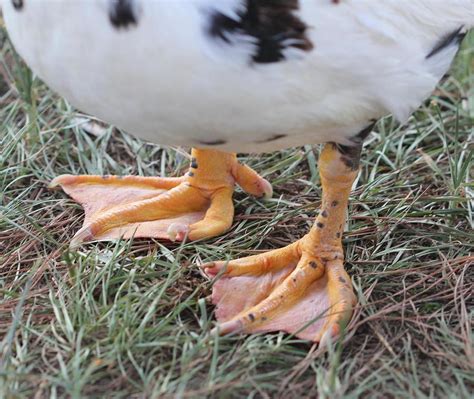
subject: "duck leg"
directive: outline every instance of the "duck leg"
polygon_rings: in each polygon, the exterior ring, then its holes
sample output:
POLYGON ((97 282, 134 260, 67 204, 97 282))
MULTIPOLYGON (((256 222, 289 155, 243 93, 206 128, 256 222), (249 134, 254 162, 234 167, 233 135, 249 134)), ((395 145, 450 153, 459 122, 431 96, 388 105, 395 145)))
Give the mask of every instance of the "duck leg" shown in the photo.
POLYGON ((355 299, 350 279, 343 267, 343 252, 341 239, 351 187, 357 174, 361 147, 346 147, 330 143, 325 145, 320 158, 320 173, 323 191, 322 198, 322 208, 310 232, 298 241, 286 247, 257 255, 227 262, 214 262, 202 265, 209 276, 213 276, 222 273, 213 286, 213 303, 217 305, 216 314, 219 324, 216 330, 223 334, 233 332, 253 333, 258 332, 285 331, 301 338, 319 342, 330 336, 335 338, 350 320, 355 299))
POLYGON ((60 187, 75 200, 83 206, 85 211, 85 219, 83 227, 78 231, 72 241, 70 246, 76 246, 86 241, 138 237, 150 237, 177 240, 183 240, 186 236, 191 240, 203 239, 219 235, 229 229, 232 223, 234 212, 232 199, 235 183, 239 184, 247 193, 259 196, 272 196, 271 184, 247 166, 239 163, 235 154, 211 150, 192 149, 192 160, 189 171, 185 176, 177 178, 122 176, 61 175, 56 178, 50 184, 51 188, 60 187))

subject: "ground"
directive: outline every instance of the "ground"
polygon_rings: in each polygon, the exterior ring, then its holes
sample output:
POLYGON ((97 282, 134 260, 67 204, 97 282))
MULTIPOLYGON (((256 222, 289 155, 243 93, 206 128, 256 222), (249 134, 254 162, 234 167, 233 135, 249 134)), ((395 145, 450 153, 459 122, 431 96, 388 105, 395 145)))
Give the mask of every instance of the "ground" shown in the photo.
POLYGON ((325 354, 310 344, 283 334, 215 338, 209 335, 214 319, 209 297, 213 286, 196 265, 201 262, 250 254, 288 244, 302 236, 310 226, 321 194, 316 164, 319 148, 307 146, 264 155, 243 155, 239 157, 274 183, 275 198, 265 202, 236 192, 236 217, 232 229, 221 237, 203 242, 166 246, 150 240, 86 245, 76 251, 68 251, 68 241, 81 225, 82 209, 61 192, 49 192, 46 184, 61 173, 131 174, 179 176, 188 165, 187 152, 145 143, 79 113, 30 74, 13 53, 4 32, 0 33, 0 326, 0 398, 100 397, 135 398, 153 397, 294 398, 308 397, 335 398, 469 397, 474 388, 473 312, 474 264, 472 157, 474 102, 474 34, 467 39, 452 72, 427 102, 401 127, 390 116, 380 121, 365 146, 361 171, 354 190, 344 239, 348 269, 360 302, 346 336, 325 354))

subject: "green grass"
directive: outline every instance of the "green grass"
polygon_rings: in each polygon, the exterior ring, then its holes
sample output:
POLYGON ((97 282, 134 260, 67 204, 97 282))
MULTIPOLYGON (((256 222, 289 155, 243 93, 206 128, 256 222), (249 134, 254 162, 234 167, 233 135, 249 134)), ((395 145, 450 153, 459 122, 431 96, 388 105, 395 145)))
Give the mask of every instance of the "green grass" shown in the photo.
POLYGON ((401 127, 388 117, 380 121, 367 143, 360 174, 350 207, 350 218, 344 238, 348 271, 352 277, 360 303, 343 344, 322 352, 314 346, 284 334, 276 334, 214 338, 208 334, 213 324, 213 307, 209 301, 212 285, 196 265, 205 261, 245 255, 291 243, 308 231, 321 194, 315 161, 318 147, 296 148, 265 155, 240 157, 274 183, 275 197, 266 203, 236 192, 236 218, 231 232, 210 241, 167 247, 152 241, 91 244, 69 253, 68 242, 81 225, 82 209, 65 195, 45 188, 51 179, 61 173, 180 175, 188 164, 184 152, 144 143, 108 126, 100 137, 87 133, 77 121, 78 112, 34 78, 15 56, 2 30, 0 56, 0 385, 0 398, 111 397, 244 398, 356 397, 393 398, 433 397, 468 398, 474 390, 473 302, 473 194, 472 173, 474 97, 474 34, 467 39, 451 75, 442 82, 434 96, 401 127))

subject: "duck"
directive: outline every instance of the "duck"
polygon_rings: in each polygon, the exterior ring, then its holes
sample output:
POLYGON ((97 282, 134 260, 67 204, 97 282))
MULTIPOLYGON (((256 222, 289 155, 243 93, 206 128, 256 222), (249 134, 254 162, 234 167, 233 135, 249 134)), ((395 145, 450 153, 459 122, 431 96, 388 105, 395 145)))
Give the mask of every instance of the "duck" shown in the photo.
POLYGON ((212 298, 218 323, 213 332, 220 334, 239 333, 249 334, 282 331, 319 344, 339 337, 346 329, 357 303, 351 279, 345 270, 342 240, 350 192, 358 173, 363 144, 379 119, 391 114, 402 123, 418 108, 448 71, 465 33, 474 26, 474 3, 470 0, 383 0, 185 0, 106 0, 84 1, 0 0, 9 36, 15 48, 36 75, 78 109, 152 143, 192 148, 189 170, 183 177, 67 175, 56 176, 49 187, 61 188, 85 209, 84 224, 71 241, 71 247, 94 241, 144 237, 175 241, 204 240, 222 234, 231 228, 234 215, 232 196, 237 184, 251 196, 272 197, 272 184, 238 159, 236 153, 261 153, 310 144, 322 144, 318 165, 322 188, 321 205, 311 229, 301 239, 281 248, 238 259, 205 263, 202 268, 214 281, 212 298))

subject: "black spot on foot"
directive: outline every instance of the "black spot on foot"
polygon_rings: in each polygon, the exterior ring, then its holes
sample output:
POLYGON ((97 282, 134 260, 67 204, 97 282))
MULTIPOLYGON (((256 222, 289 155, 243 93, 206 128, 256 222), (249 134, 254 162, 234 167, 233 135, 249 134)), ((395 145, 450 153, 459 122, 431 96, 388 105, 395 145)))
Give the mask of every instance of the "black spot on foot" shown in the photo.
POLYGON ((323 229, 325 226, 323 223, 319 222, 317 223, 317 227, 323 229))
POLYGON ((321 213, 321 216, 325 218, 329 217, 328 216, 328 212, 325 210, 324 209, 321 213))
POLYGON ((195 174, 191 171, 189 171, 188 174, 189 177, 194 177, 195 174))
POLYGON ((337 207, 339 204, 340 203, 336 200, 331 203, 332 207, 337 207))
POLYGON ((337 238, 341 238, 341 233, 339 232, 337 232, 336 235, 337 238))
POLYGON ((135 4, 136 0, 109 0, 109 17, 110 21, 114 27, 118 29, 122 28, 126 28, 132 25, 137 25, 138 23, 137 9, 135 4))
POLYGON ((339 277, 338 279, 341 283, 346 284, 346 280, 342 277, 339 277))
POLYGON ((255 317, 254 314, 250 313, 248 316, 248 317, 252 322, 255 321, 255 317))
POLYGON ((192 158, 191 163, 191 168, 197 169, 198 168, 198 164, 196 158, 192 158))
POLYGON ((311 268, 316 269, 318 268, 316 267, 318 267, 316 262, 314 261, 310 261, 309 264, 311 268))
POLYGON ((266 321, 267 319, 268 318, 263 316, 261 319, 261 321, 266 321))

